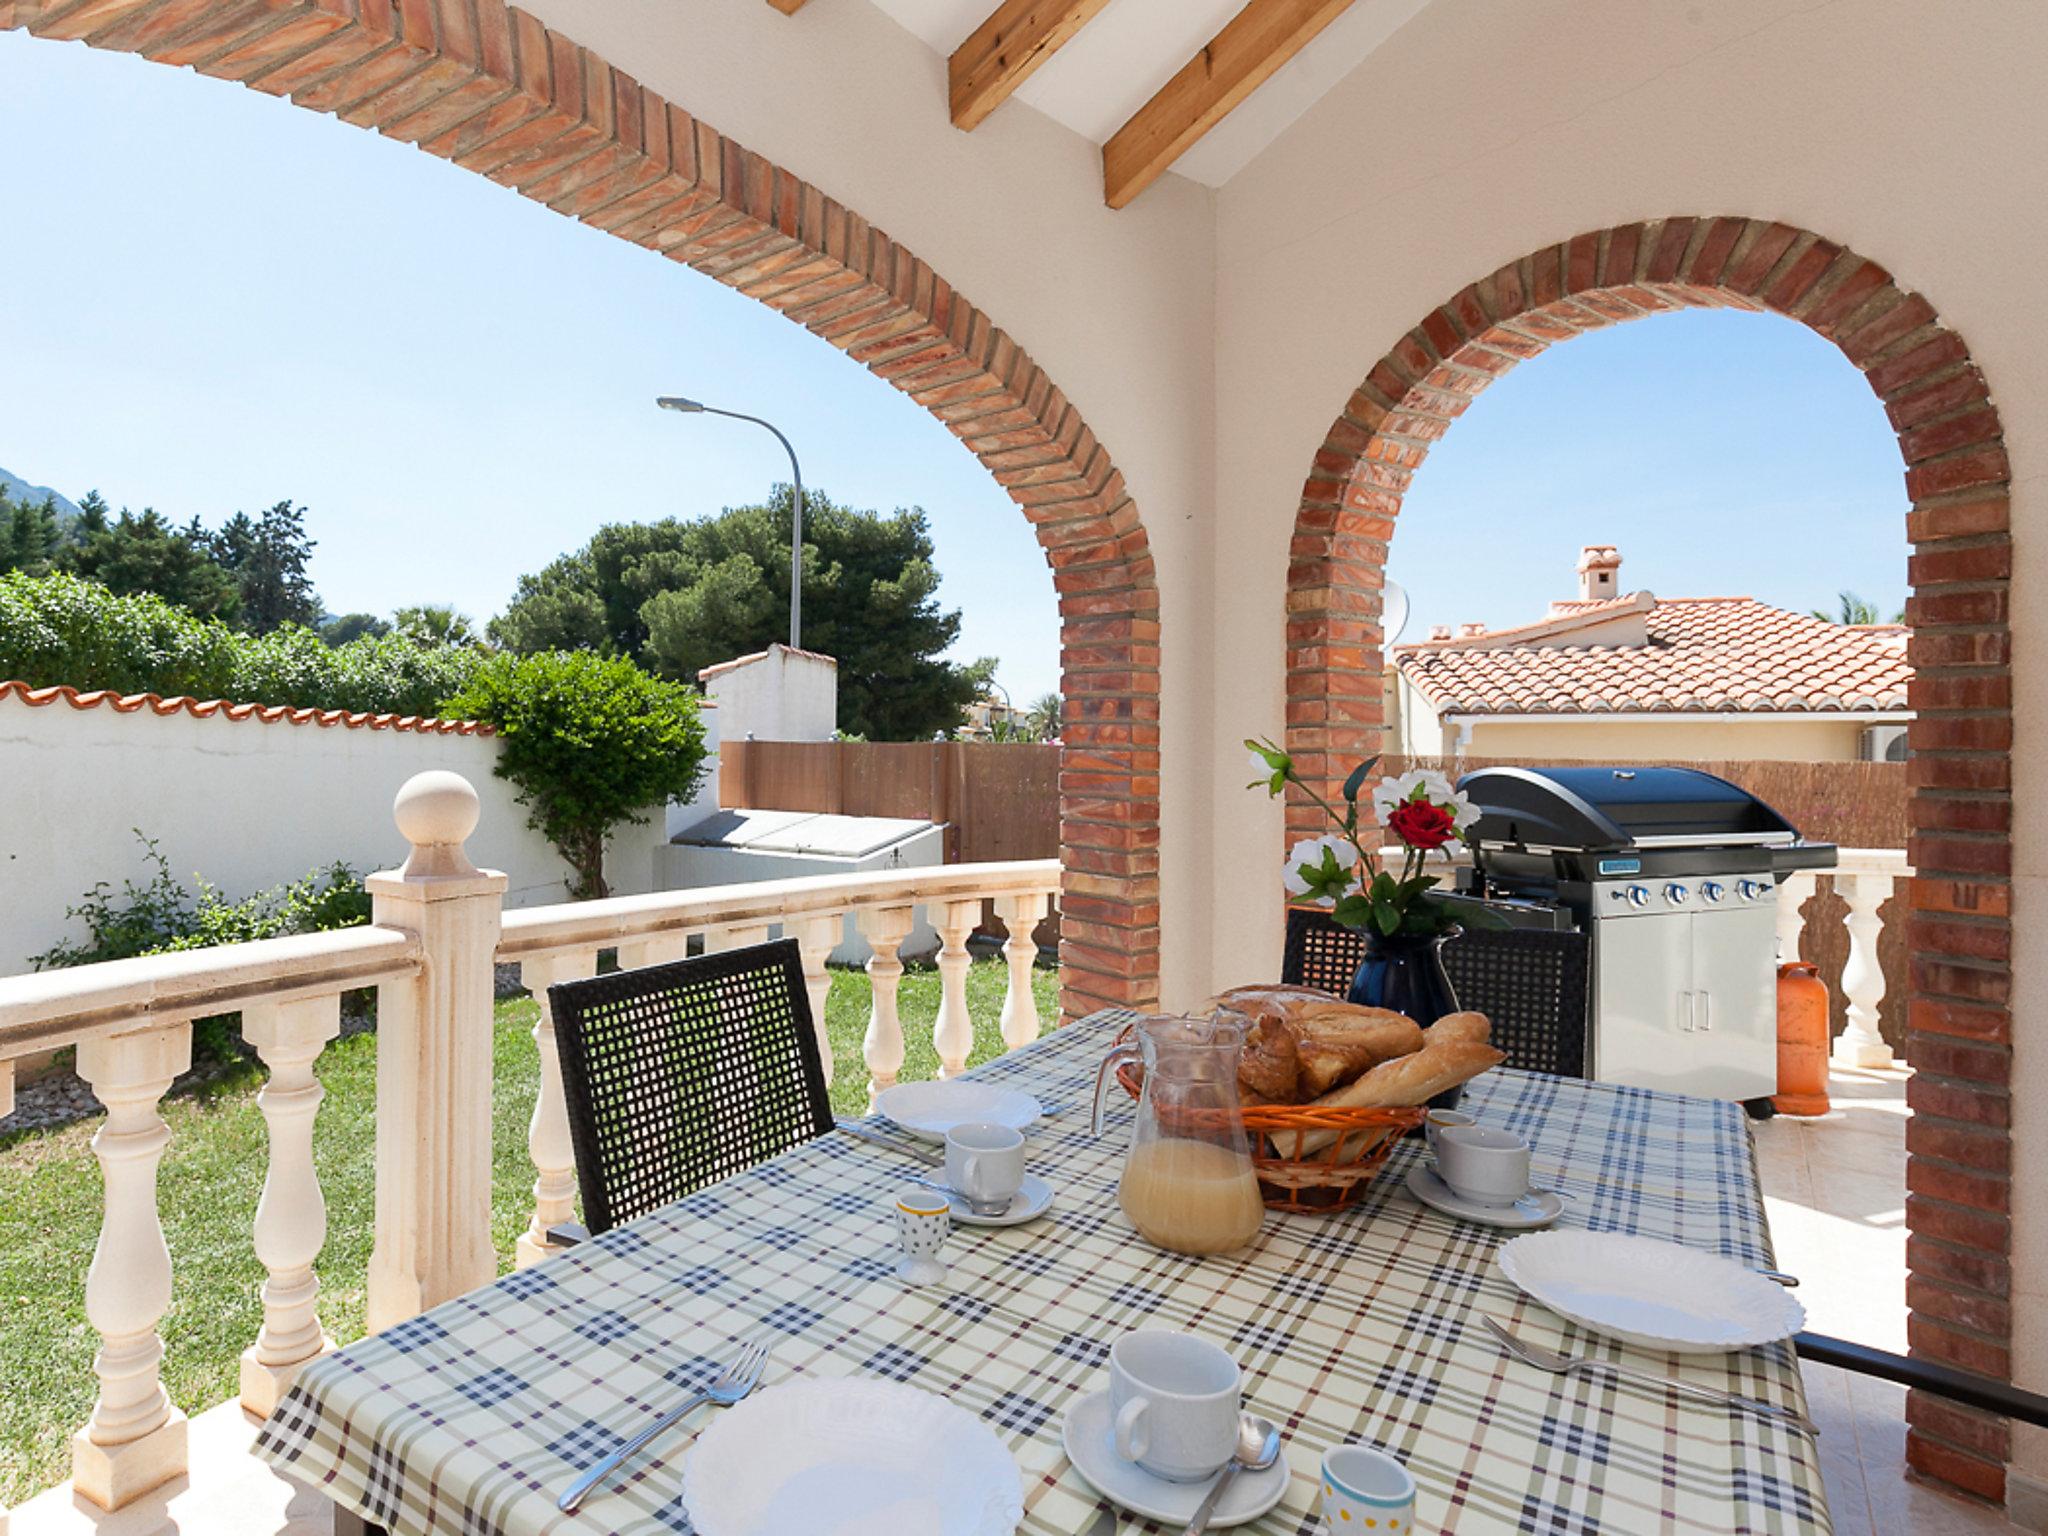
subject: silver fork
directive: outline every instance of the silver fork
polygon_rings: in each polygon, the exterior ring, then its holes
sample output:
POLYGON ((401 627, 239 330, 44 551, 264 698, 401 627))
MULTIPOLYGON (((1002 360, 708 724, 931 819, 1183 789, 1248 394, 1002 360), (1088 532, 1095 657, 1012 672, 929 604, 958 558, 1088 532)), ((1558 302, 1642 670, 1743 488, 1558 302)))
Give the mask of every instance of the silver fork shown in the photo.
POLYGON ((759 1382, 769 1355, 768 1347, 757 1341, 750 1341, 741 1347, 730 1365, 710 1384, 694 1393, 578 1477, 558 1499, 559 1510, 573 1513, 585 1497, 630 1457, 706 1401, 721 1406, 731 1406, 744 1399, 759 1382))
POLYGON ((1639 1371, 1596 1358, 1570 1356, 1524 1341, 1491 1316, 1482 1314, 1482 1321, 1510 1356, 1554 1374, 1569 1374, 1580 1371, 1602 1370, 1616 1377, 1726 1407, 1732 1407, 1786 1423, 1817 1436, 1818 1428, 1805 1417, 1767 1402, 1676 1379, 1639 1371))

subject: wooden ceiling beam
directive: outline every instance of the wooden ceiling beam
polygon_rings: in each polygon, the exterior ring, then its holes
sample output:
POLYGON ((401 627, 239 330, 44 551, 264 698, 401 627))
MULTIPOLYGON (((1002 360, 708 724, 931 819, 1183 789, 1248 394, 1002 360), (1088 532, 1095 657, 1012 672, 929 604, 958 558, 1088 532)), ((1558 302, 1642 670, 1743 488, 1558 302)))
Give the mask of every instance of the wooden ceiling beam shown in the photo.
POLYGON ((1122 208, 1160 176, 1187 150, 1352 4, 1354 0, 1252 0, 1104 145, 1105 199, 1112 208, 1122 208))
POLYGON ((769 4, 784 15, 793 15, 806 4, 808 0, 768 0, 769 4))
POLYGON ((1108 0, 1005 0, 952 54, 949 61, 949 91, 951 120, 958 129, 972 130, 1011 95, 1025 80, 1108 4, 1108 0))

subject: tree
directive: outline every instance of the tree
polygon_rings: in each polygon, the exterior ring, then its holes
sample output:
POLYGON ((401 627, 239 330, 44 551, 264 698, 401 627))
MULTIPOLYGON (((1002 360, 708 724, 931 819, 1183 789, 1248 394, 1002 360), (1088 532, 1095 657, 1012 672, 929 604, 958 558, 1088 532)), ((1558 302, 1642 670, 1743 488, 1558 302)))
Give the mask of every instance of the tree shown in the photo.
POLYGON ((356 612, 326 617, 316 627, 321 638, 330 646, 340 647, 362 636, 377 637, 391 633, 392 626, 384 620, 370 613, 356 612))
POLYGON ((1844 626, 1890 623, 1897 624, 1905 622, 1905 611, 1903 607, 1888 621, 1881 618, 1878 607, 1849 589, 1839 592, 1839 614, 1817 609, 1811 611, 1811 616, 1828 623, 1838 623, 1844 626))
POLYGON ((39 503, 24 500, 17 503, 0 491, 0 573, 20 569, 34 575, 46 575, 61 544, 61 531, 54 498, 47 496, 39 503))
POLYGON ((210 538, 196 522, 179 529, 152 508, 135 515, 124 508, 117 519, 108 521, 105 503, 94 493, 85 499, 72 541, 58 552, 56 568, 96 583, 119 595, 154 594, 202 618, 236 619, 241 603, 236 581, 215 562, 210 538))
POLYGON ((304 532, 304 509, 285 499, 270 506, 253 518, 239 511, 209 540, 215 560, 234 582, 240 594, 240 623, 253 634, 266 634, 286 624, 313 626, 319 621, 321 607, 307 568, 316 544, 304 532))
POLYGON ((1024 716, 1024 722, 1033 739, 1049 743, 1058 739, 1062 728, 1062 697, 1056 693, 1048 693, 1041 696, 1030 705, 1024 716))
MULTIPOLYGON (((578 648, 637 659, 662 677, 692 682, 702 668, 787 638, 792 491, 778 485, 767 505, 736 507, 697 521, 607 525, 585 547, 520 580, 512 605, 490 627, 491 638, 515 652, 578 648)), ((939 608, 933 544, 924 512, 913 508, 885 516, 836 504, 821 492, 806 493, 802 644, 838 659, 840 725, 873 741, 926 739, 953 730, 992 663, 961 667, 941 658, 959 635, 960 615, 939 608)))
POLYGON ((577 874, 572 896, 607 896, 603 865, 606 838, 620 823, 641 822, 669 800, 691 798, 704 768, 704 738, 695 695, 691 688, 651 676, 628 660, 582 652, 544 652, 530 655, 497 654, 481 660, 464 688, 444 703, 444 714, 489 721, 496 729, 501 747, 496 773, 518 785, 531 825, 549 839, 577 874))
POLYGON ((469 646, 477 644, 480 638, 470 617, 449 606, 428 604, 402 607, 393 613, 393 626, 397 632, 422 644, 448 646, 469 646))

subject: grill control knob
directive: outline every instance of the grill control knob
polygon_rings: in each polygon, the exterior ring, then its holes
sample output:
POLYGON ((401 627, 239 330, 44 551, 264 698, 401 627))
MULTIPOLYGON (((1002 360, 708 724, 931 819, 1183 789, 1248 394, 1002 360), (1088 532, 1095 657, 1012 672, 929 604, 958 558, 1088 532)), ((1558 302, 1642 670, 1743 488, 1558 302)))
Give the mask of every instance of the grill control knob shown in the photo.
POLYGON ((1664 895, 1668 904, 1675 906, 1685 905, 1689 902, 1691 893, 1687 886, 1681 883, 1674 882, 1667 885, 1664 889, 1664 895))
POLYGON ((1626 896, 1630 904, 1638 908, 1646 907, 1649 902, 1651 893, 1647 887, 1638 884, 1629 886, 1626 891, 1626 896))
POLYGON ((1767 896, 1773 888, 1769 882, 1745 879, 1738 883, 1738 893, 1744 900, 1758 900, 1767 896))
POLYGON ((1717 904, 1722 901, 1726 894, 1726 889, 1720 882, 1708 881, 1702 884, 1701 891, 1702 899, 1711 904, 1717 904))

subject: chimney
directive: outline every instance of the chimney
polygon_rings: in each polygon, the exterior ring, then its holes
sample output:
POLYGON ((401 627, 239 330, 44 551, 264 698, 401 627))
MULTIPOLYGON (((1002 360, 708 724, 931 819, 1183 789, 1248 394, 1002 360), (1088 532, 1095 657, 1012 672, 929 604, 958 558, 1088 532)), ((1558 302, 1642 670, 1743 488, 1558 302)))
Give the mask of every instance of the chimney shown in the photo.
POLYGON ((1609 545, 1589 545, 1583 547, 1577 565, 1579 584, 1579 599, 1587 601, 1605 601, 1622 595, 1618 579, 1621 562, 1617 547, 1609 545))
POLYGON ((1432 641, 1449 640, 1452 636, 1452 627, 1447 624, 1438 624, 1431 626, 1428 637, 1432 641))
POLYGON ((1466 622, 1459 625, 1458 630, 1458 638, 1476 638, 1484 635, 1487 631, 1486 625, 1482 622, 1466 622))

